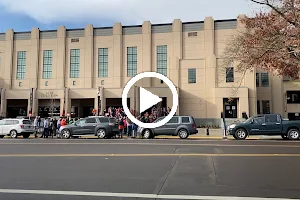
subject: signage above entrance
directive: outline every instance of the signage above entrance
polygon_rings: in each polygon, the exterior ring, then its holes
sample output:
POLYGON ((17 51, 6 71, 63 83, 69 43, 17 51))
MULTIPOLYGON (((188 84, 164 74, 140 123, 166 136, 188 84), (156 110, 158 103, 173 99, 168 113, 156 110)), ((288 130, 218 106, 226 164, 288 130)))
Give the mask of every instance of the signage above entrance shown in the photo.
POLYGON ((54 98, 58 97, 58 94, 52 91, 49 92, 41 93, 41 97, 44 98, 54 98))

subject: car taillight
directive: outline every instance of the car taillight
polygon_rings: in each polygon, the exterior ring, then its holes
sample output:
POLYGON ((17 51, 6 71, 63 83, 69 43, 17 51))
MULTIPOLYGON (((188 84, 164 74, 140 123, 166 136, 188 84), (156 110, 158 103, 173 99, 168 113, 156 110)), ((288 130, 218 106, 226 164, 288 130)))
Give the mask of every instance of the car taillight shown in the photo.
POLYGON ((114 126, 114 123, 109 123, 109 126, 114 126))
POLYGON ((21 127, 23 130, 24 126, 25 125, 20 125, 20 129, 21 127))
POLYGON ((197 128, 196 124, 192 124, 192 127, 196 129, 197 128))

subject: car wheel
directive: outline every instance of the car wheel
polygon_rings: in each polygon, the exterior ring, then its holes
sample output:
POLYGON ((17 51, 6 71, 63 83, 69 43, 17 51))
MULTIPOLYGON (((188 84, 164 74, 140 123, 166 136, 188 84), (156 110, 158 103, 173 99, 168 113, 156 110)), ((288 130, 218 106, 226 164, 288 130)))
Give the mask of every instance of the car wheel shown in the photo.
POLYGON ((281 134, 282 139, 286 140, 290 138, 287 137, 287 135, 281 134))
POLYGON ((288 132, 287 137, 292 140, 298 140, 300 136, 299 130, 295 129, 290 129, 288 132))
POLYGON ((105 129, 99 129, 98 128, 97 133, 98 138, 102 139, 106 138, 106 133, 105 129))
POLYGON ((178 137, 179 135, 180 139, 187 139, 189 135, 190 134, 186 131, 188 130, 182 129, 181 128, 178 132, 178 137))
POLYGON ((28 133, 24 134, 23 133, 23 138, 29 138, 30 136, 30 134, 28 133))
POLYGON ((245 129, 238 129, 237 131, 236 129, 235 136, 236 138, 234 139, 241 140, 245 140, 247 136, 247 133, 245 129))
POLYGON ((145 129, 143 132, 143 138, 146 139, 151 139, 152 138, 152 134, 150 130, 149 129, 145 129))
POLYGON ((61 130, 61 137, 65 139, 69 139, 71 137, 71 133, 69 129, 65 129, 61 130))
POLYGON ((6 136, 4 135, 0 135, 0 138, 4 138, 6 136))
POLYGON ((18 136, 17 131, 15 130, 11 130, 10 133, 11 138, 12 138, 16 139, 18 136))

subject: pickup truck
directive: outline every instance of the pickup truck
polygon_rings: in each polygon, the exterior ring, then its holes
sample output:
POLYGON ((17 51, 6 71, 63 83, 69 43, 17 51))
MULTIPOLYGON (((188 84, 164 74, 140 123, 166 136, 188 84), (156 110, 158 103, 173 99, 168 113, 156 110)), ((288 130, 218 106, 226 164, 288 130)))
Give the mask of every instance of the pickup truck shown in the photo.
POLYGON ((298 140, 300 136, 300 121, 291 121, 282 119, 282 116, 278 114, 266 114, 264 115, 258 115, 250 118, 243 122, 237 123, 232 124, 227 127, 227 134, 233 136, 237 140, 243 140, 252 135, 281 136, 283 139, 298 140))

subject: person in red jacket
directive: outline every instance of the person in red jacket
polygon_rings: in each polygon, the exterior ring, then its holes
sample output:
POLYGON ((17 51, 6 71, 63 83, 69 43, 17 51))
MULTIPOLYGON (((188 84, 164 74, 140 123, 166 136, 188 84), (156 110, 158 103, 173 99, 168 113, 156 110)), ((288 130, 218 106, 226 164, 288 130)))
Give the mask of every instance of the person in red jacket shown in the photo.
POLYGON ((61 122, 61 126, 63 126, 67 125, 66 119, 62 119, 61 122))

